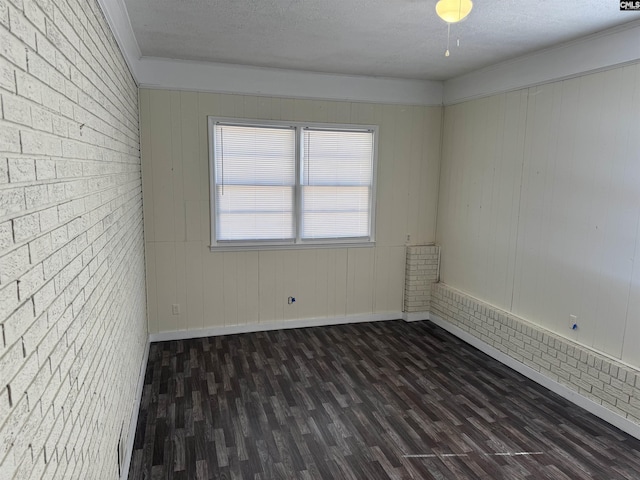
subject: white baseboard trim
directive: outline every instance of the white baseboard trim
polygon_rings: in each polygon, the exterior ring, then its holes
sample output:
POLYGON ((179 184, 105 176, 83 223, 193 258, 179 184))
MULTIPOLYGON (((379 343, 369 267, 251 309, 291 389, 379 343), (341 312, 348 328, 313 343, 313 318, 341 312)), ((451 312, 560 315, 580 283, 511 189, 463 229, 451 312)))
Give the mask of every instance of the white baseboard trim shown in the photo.
POLYGON ((149 337, 150 342, 156 342, 197 338, 255 332, 309 327, 324 326, 343 324, 397 320, 404 318, 402 312, 388 312, 384 313, 351 315, 339 317, 323 317, 264 323, 208 327, 200 329, 171 331, 150 334, 149 337))
POLYGON ((469 344, 514 370, 578 406, 634 437, 640 440, 640 426, 613 412, 559 383, 543 375, 500 351, 474 336, 436 315, 431 312, 430 321, 469 344))
POLYGON ((406 322, 412 322, 425 320, 429 320, 430 318, 430 312, 403 312, 402 319, 406 322))
POLYGON ((141 402, 144 384, 146 369, 148 361, 150 346, 150 342, 148 338, 147 339, 145 350, 141 364, 140 369, 137 388, 135 396, 134 410, 132 413, 128 432, 127 443, 124 459, 123 468, 121 472, 120 480, 127 480, 133 452, 134 441, 141 402))

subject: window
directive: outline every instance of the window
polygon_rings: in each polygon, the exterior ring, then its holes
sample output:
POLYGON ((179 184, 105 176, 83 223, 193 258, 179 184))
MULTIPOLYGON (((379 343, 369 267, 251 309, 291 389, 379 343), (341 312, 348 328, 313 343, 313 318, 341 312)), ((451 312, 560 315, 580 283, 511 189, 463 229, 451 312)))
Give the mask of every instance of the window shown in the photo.
POLYGON ((346 126, 216 119, 210 117, 212 248, 308 245, 372 244, 373 239, 376 127, 346 126))

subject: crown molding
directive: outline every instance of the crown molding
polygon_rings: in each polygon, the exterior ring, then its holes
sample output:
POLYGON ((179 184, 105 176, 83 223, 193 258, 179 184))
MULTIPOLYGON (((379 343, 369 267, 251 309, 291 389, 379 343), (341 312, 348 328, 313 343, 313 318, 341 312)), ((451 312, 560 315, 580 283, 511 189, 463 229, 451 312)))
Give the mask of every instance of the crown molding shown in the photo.
POLYGON ((640 57, 640 21, 635 21, 585 37, 496 64, 443 82, 411 79, 333 74, 207 62, 199 62, 142 56, 123 0, 97 0, 101 7, 128 64, 133 76, 140 86, 154 88, 300 98, 417 105, 449 105, 477 98, 565 79, 638 61, 640 57))
POLYGON ((123 0, 97 0, 102 11, 130 70, 135 80, 137 81, 137 66, 142 55, 133 30, 129 15, 123 0))
POLYGON ((438 81, 332 74, 206 62, 197 62, 142 56, 123 0, 97 0, 133 75, 139 86, 144 87, 225 93, 317 99, 416 105, 442 105, 442 82, 438 81))
POLYGON ((220 93, 243 94, 299 98, 416 105, 442 105, 442 82, 393 78, 343 75, 205 62, 197 62, 148 57, 142 57, 138 63, 138 81, 142 87, 214 92, 220 93))
POLYGON ((503 62, 448 80, 444 82, 444 104, 449 105, 477 98, 565 79, 612 68, 640 60, 640 21, 635 21, 617 27, 503 62))

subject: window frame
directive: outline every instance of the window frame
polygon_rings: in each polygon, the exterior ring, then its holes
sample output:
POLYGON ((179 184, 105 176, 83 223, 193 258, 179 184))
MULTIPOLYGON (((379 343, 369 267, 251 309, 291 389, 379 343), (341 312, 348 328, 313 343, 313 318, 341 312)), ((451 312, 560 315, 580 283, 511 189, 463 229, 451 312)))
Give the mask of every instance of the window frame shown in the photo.
POLYGON ((319 248, 370 247, 375 246, 377 173, 379 126, 377 125, 284 121, 208 116, 207 121, 208 137, 210 221, 210 251, 293 249, 319 248), (291 241, 267 240, 216 240, 215 159, 215 126, 219 123, 225 125, 233 125, 253 127, 289 127, 295 129, 295 181, 293 213, 295 224, 295 238, 291 241), (369 196, 370 204, 370 231, 368 237, 350 237, 315 239, 303 239, 301 235, 302 203, 301 174, 303 155, 303 148, 302 136, 305 128, 344 131, 371 132, 373 136, 372 169, 371 187, 369 196))

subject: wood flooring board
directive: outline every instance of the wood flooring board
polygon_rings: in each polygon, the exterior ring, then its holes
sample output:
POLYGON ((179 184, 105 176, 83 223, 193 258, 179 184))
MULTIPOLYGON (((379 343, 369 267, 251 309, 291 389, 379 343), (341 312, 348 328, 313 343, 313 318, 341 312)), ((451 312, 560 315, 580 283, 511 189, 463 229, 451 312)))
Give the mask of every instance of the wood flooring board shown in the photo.
POLYGON ((275 479, 400 479, 575 480, 586 479, 621 480, 640 479, 640 442, 510 369, 430 323, 393 321, 252 333, 156 343, 151 345, 129 475, 130 480, 161 478, 167 480, 198 479, 270 480, 275 479))

